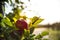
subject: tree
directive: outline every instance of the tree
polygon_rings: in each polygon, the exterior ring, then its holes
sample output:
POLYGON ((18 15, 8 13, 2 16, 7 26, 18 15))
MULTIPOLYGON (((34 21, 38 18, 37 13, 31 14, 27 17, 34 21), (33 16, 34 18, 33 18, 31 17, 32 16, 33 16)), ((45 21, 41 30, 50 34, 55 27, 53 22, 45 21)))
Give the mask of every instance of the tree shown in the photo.
MULTIPOLYGON (((15 5, 12 0, 0 0, 0 14, 1 12, 4 16, 4 13, 5 9, 4 9, 6 4, 5 3, 5 2, 10 3, 8 2, 12 3, 9 5, 14 7, 15 5)), ((24 4, 24 2, 17 0, 15 0, 15 3, 19 4, 24 4)), ((24 9, 22 5, 21 6, 21 8, 24 9)), ((29 1, 30 0, 28 0, 28 1, 29 1)))
MULTIPOLYGON (((48 33, 47 32, 44 32, 41 35, 39 33, 38 38, 35 37, 35 35, 33 34, 34 29, 40 22, 44 20, 39 17, 35 16, 33 18, 29 18, 25 16, 21 16, 20 14, 21 14, 22 10, 24 10, 23 4, 25 3, 21 1, 17 0, 14 1, 14 4, 12 0, 2 0, 0 2, 1 3, 1 6, 0 6, 1 8, 0 8, 1 10, 0 11, 1 13, 0 13, 0 40, 34 40, 37 39, 40 40, 40 36, 41 36, 41 40, 43 38, 43 36, 47 35, 48 33), (9 12, 8 14, 3 13, 3 9, 5 8, 5 2, 6 2, 11 5, 10 6, 12 6, 13 8, 12 10, 13 12, 9 12), (29 19, 31 22, 29 24, 26 22, 26 19, 29 19), (5 17, 4 17, 4 14, 5 14, 5 17), (21 4, 20 6, 19 4, 21 4), (2 4, 2 3, 4 3, 2 4), (2 8, 4 8, 2 9, 2 8), (3 5, 4 4, 4 5, 3 5), (3 6, 2 6, 3 5, 3 6), (2 14, 3 13, 3 14, 2 14)), ((30 0, 28 0, 29 2, 30 0)))

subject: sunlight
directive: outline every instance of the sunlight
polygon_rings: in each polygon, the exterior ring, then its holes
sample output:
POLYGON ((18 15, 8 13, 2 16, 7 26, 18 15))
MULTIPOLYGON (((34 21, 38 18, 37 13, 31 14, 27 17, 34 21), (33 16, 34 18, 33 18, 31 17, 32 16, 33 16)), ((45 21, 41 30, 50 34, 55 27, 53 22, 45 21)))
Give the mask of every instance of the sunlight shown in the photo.
POLYGON ((36 16, 34 15, 39 16, 40 16, 45 19, 44 21, 39 24, 45 24, 50 23, 51 24, 55 22, 60 22, 60 1, 58 0, 31 0, 31 4, 29 8, 28 9, 32 11, 28 12, 27 13, 28 18, 29 17, 36 16))
MULTIPOLYGON (((55 22, 60 22, 60 1, 58 0, 31 0, 29 5, 27 1, 23 1, 25 2, 25 5, 29 6, 22 12, 26 12, 27 17, 30 17, 28 18, 35 16, 42 16, 40 17, 46 19, 42 22, 39 24, 46 24, 50 23, 51 24, 55 22)), ((8 6, 6 9, 6 11, 7 13, 11 11, 11 7, 8 6), (8 11, 8 9, 9 9, 9 10, 8 11)))

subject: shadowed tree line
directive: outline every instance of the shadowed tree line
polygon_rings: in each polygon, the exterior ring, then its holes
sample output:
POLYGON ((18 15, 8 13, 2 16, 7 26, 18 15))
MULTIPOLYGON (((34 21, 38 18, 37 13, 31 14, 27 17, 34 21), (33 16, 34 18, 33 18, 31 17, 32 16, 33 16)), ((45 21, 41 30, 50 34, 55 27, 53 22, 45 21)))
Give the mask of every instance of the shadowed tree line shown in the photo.
POLYGON ((42 27, 45 28, 52 28, 53 30, 57 29, 55 30, 60 30, 60 22, 56 22, 56 23, 51 24, 39 25, 38 24, 38 28, 42 27))

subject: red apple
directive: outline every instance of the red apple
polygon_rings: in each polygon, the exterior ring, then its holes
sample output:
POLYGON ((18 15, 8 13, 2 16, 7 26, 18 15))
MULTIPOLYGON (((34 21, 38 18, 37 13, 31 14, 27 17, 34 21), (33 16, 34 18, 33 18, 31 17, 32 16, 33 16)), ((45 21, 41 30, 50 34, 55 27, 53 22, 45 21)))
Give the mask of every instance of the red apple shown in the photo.
POLYGON ((28 25, 26 21, 23 19, 19 20, 17 20, 15 25, 17 25, 15 26, 21 30, 28 29, 28 25))

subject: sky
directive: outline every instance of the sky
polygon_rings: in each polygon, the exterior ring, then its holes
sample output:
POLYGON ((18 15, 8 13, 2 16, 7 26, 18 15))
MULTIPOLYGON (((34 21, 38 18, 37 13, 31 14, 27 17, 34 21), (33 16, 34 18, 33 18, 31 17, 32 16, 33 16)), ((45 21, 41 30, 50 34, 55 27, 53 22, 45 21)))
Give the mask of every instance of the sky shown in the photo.
MULTIPOLYGON (((51 24, 56 22, 60 22, 60 0, 31 0, 30 3, 30 4, 26 2, 26 4, 28 7, 26 10, 25 8, 26 14, 28 17, 38 16, 42 16, 40 17, 43 18, 45 20, 40 23, 41 24, 49 24, 47 23, 51 24), (30 10, 32 11, 27 11, 30 10)), ((7 8, 7 11, 9 11, 11 8, 7 8), (9 10, 8 10, 8 9, 9 9, 9 10)))
MULTIPOLYGON (((60 0, 31 0, 31 10, 35 11, 34 12, 33 15, 37 15, 42 17, 43 19, 44 17, 44 21, 41 22, 41 24, 46 24, 50 23, 51 24, 56 22, 60 22, 60 0)), ((30 14, 30 16, 31 16, 31 15, 30 14)))

